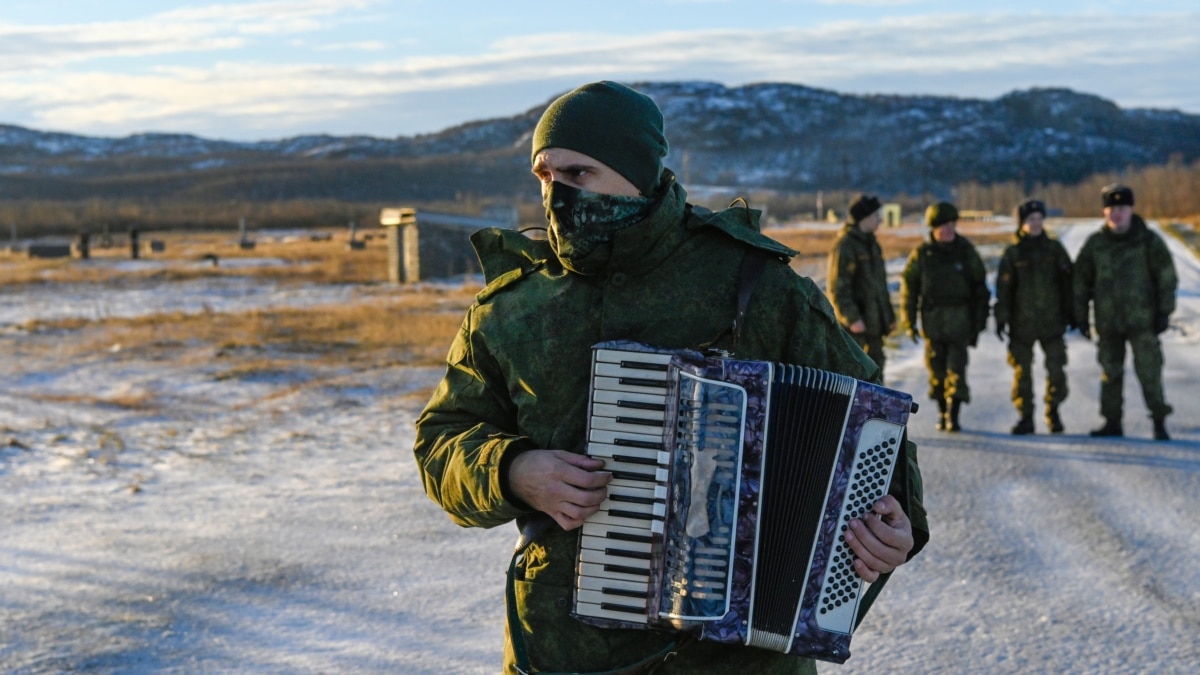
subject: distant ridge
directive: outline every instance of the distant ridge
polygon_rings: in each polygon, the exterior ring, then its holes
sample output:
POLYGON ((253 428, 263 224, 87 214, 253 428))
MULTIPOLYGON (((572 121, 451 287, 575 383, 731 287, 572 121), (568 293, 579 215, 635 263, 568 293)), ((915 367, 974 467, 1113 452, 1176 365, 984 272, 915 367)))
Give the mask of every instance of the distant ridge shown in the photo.
MULTIPOLYGON (((1123 109, 1100 97, 1059 88, 1018 90, 992 100, 926 96, 852 95, 791 84, 765 83, 732 88, 710 82, 655 82, 635 84, 662 106, 672 147, 666 163, 688 184, 803 191, 851 188, 885 193, 947 194, 954 185, 967 181, 1073 182, 1098 172, 1165 163, 1174 154, 1189 162, 1200 158, 1200 116, 1172 110, 1123 109)), ((548 100, 517 116, 469 122, 432 134, 387 139, 364 136, 309 135, 271 141, 239 142, 206 139, 188 134, 137 134, 122 138, 98 138, 0 125, 0 198, 81 199, 87 198, 190 199, 339 199, 361 201, 452 198, 466 194, 487 198, 529 194, 527 138, 548 100)))

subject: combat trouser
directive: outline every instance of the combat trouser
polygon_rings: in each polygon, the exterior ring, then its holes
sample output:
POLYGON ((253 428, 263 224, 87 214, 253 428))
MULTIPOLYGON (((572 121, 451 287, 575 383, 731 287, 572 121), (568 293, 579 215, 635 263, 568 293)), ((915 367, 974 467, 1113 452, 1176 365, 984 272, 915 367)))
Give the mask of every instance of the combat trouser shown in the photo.
POLYGON ((1120 423, 1123 413, 1123 394, 1126 341, 1132 349, 1134 370, 1142 389, 1144 400, 1152 418, 1160 421, 1174 410, 1166 403, 1162 381, 1163 355, 1158 336, 1149 330, 1130 334, 1116 333, 1104 333, 1099 335, 1098 360, 1102 370, 1100 401, 1101 405, 1101 415, 1107 420, 1120 423))
POLYGON ((1063 335, 1031 340, 1011 339, 1008 346, 1008 362, 1014 371, 1012 390, 1012 402, 1022 418, 1031 418, 1034 412, 1034 396, 1032 370, 1035 344, 1040 342, 1044 356, 1044 364, 1046 371, 1046 387, 1044 401, 1048 410, 1056 410, 1068 395, 1068 379, 1065 372, 1067 361, 1067 352, 1063 335))
POLYGON ((865 333, 850 333, 856 342, 864 351, 878 366, 882 374, 885 364, 885 358, 883 346, 883 337, 880 335, 874 335, 865 333))
POLYGON ((936 341, 925 339, 925 361, 929 378, 929 396, 933 399, 949 402, 958 401, 962 403, 970 403, 970 392, 967 380, 968 346, 967 342, 936 341))

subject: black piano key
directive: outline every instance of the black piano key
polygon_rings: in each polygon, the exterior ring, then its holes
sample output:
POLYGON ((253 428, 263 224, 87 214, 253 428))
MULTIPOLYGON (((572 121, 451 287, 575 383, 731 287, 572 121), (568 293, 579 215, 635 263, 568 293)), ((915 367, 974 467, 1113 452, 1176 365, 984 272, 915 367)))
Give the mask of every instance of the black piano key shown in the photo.
POLYGON ((614 509, 609 509, 608 512, 611 516, 617 517, 642 520, 662 520, 661 517, 651 514, 634 512, 614 509))
POLYGON ((620 361, 619 364, 623 368, 652 371, 665 372, 668 370, 668 364, 662 363, 656 363, 640 361, 620 361))
POLYGON ((656 498, 621 494, 609 494, 608 499, 612 501, 630 503, 651 505, 657 503, 662 503, 662 500, 654 499, 656 498))
POLYGON ((668 388, 665 381, 653 380, 639 378, 621 377, 617 379, 620 385, 645 387, 664 389, 668 388))
POLYGON ((621 417, 619 416, 615 418, 617 423, 646 426, 651 427, 657 427, 661 428, 663 424, 662 420, 657 420, 629 417, 621 417))
POLYGON ((622 471, 613 471, 611 473, 614 479, 631 480, 649 482, 656 482, 654 475, 622 471))
POLYGON ((616 405, 619 407, 652 411, 658 411, 665 412, 666 408, 666 404, 661 404, 624 400, 618 400, 616 405))
POLYGON ((649 599, 649 593, 644 591, 637 591, 618 588, 602 587, 602 592, 609 595, 624 596, 624 597, 649 599))
POLYGON ((603 551, 608 555, 641 560, 651 560, 652 554, 648 553, 638 552, 615 548, 607 548, 603 551))
POLYGON ((662 466, 656 458, 636 457, 625 455, 619 455, 614 454, 612 460, 635 464, 651 466, 662 466))
POLYGON ((651 572, 647 569, 618 565, 606 564, 602 566, 604 571, 609 572, 635 575, 649 577, 651 572))
POLYGON ((601 609, 611 611, 622 612, 641 615, 645 613, 646 609, 644 606, 638 607, 631 606, 614 603, 600 603, 601 609))
POLYGON ((629 534, 621 532, 606 532, 605 538, 621 541, 626 541, 634 543, 644 543, 649 544, 653 543, 654 538, 650 536, 629 534))
POLYGON ((665 450, 663 443, 659 442, 653 442, 622 438, 615 438, 613 444, 618 446, 635 447, 644 449, 659 450, 665 450))

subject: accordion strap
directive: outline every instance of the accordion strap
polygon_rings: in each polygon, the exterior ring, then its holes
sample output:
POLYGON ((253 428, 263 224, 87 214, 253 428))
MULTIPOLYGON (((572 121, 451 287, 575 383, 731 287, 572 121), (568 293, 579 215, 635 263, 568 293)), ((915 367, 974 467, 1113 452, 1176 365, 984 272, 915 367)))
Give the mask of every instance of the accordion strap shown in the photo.
POLYGON ((728 352, 736 353, 751 297, 761 278, 765 267, 767 252, 757 248, 750 248, 742 257, 738 275, 737 304, 734 318, 730 326, 726 328, 713 339, 699 346, 700 350, 705 350, 713 347, 723 340, 729 338, 731 342, 728 352))

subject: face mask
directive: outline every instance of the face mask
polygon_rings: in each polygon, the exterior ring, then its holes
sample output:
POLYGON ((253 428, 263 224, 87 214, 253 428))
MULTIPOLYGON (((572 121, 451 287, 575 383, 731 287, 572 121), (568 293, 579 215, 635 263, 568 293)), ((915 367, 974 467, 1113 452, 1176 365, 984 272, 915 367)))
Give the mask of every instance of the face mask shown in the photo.
POLYGON ((651 198, 608 195, 585 191, 557 182, 552 182, 545 195, 544 204, 549 225, 549 239, 552 249, 568 269, 585 274, 605 265, 610 253, 608 246, 615 234, 644 220, 651 210, 654 202, 651 198))

